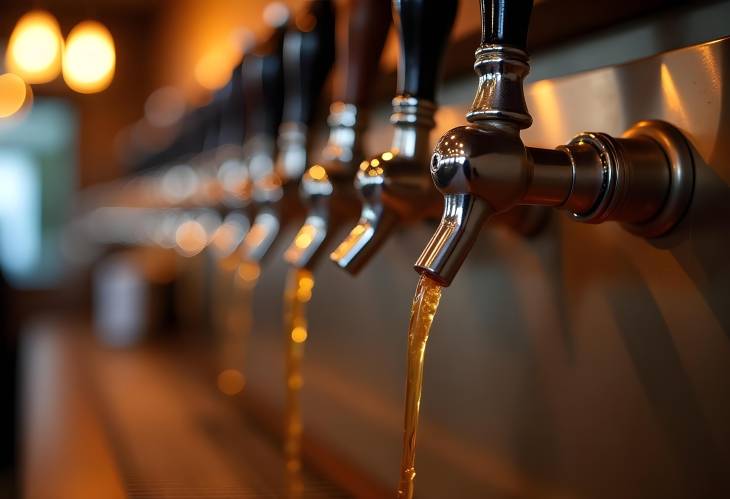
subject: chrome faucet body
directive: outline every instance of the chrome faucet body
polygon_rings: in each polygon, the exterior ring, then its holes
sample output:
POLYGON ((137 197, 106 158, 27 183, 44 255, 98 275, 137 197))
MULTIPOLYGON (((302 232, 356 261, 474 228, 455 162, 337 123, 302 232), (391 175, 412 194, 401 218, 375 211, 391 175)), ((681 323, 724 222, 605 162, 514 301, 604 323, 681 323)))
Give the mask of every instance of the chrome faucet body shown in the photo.
POLYGON ((520 130, 529 127, 532 121, 523 95, 523 79, 530 70, 525 49, 531 1, 482 0, 483 28, 482 44, 476 51, 475 69, 479 77, 479 86, 467 120, 473 124, 449 130, 437 143, 431 162, 431 174, 435 185, 444 196, 444 209, 439 226, 415 265, 416 270, 446 286, 450 284, 474 243, 482 225, 490 216, 518 205, 540 205, 564 209, 577 221, 596 223, 612 220, 622 222, 629 231, 647 237, 655 237, 666 233, 682 218, 691 199, 694 181, 693 159, 688 144, 680 132, 669 124, 657 121, 640 121, 618 139, 603 133, 581 133, 568 144, 559 146, 554 150, 526 147, 519 137, 520 130))

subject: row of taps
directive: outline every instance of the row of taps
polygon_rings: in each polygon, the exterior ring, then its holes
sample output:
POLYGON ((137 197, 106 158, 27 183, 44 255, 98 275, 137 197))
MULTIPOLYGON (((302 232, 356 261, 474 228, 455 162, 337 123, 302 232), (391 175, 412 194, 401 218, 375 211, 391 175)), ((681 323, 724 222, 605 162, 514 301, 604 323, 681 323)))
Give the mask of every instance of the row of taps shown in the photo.
POLYGON ((305 218, 284 256, 290 266, 310 270, 325 256, 350 273, 359 273, 398 225, 442 218, 414 268, 444 286, 450 285, 484 224, 491 217, 526 205, 564 209, 576 222, 620 221, 631 233, 656 238, 671 230, 681 219, 691 201, 695 172, 690 149, 682 134, 670 124, 654 120, 638 122, 619 138, 598 132, 581 132, 569 143, 550 150, 524 146, 519 133, 533 122, 524 99, 523 82, 529 71, 527 40, 532 0, 481 0, 482 34, 473 65, 479 78, 474 101, 466 118, 470 124, 446 132, 433 149, 428 137, 434 127, 440 68, 456 15, 459 0, 392 0, 349 0, 345 2, 309 1, 301 12, 277 19, 265 40, 247 49, 226 86, 215 94, 209 104, 188 113, 172 145, 140 162, 138 175, 123 188, 107 189, 101 207, 91 213, 89 227, 103 228, 109 240, 137 234, 135 242, 150 241, 194 254, 208 246, 221 257, 259 264, 282 234, 284 225, 305 218), (392 144, 385 152, 367 158, 363 145, 387 33, 394 21, 399 41, 397 92, 392 101, 392 144), (332 80, 332 101, 326 121, 330 132, 323 149, 314 151, 317 112, 326 82, 332 80))

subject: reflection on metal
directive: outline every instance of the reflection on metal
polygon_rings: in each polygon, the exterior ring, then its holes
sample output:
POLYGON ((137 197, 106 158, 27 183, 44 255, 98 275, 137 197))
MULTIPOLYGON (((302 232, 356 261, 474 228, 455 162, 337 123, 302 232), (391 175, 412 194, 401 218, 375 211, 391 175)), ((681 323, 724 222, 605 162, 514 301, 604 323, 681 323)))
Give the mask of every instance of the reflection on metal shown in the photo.
POLYGON ((266 211, 262 211, 255 217, 253 225, 243 241, 241 249, 242 258, 259 263, 273 243, 279 231, 280 221, 274 212, 266 211))
POLYGON ((530 92, 533 98, 531 102, 531 107, 537 116, 543 117, 547 124, 545 141, 550 144, 558 144, 565 140, 564 134, 565 126, 562 120, 564 113, 561 113, 561 106, 555 88, 554 82, 547 80, 534 83, 530 88, 530 92))
POLYGON ((662 63, 660 67, 660 78, 662 91, 670 112, 675 113, 681 117, 682 123, 687 121, 686 113, 671 74, 666 64, 662 63))
POLYGON ((208 240, 205 230, 201 224, 195 220, 185 220, 178 228, 176 232, 176 237, 177 249, 185 256, 195 256, 203 250, 207 244, 208 240))

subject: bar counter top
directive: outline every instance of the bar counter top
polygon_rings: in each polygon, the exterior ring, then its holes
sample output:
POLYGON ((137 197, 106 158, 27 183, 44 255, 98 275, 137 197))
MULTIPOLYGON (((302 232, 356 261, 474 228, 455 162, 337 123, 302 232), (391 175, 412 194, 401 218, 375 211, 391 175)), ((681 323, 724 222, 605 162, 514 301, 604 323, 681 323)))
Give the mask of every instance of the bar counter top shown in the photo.
MULTIPOLYGON (((152 346, 129 349, 111 349, 99 345, 87 327, 67 321, 52 321, 36 325, 22 337, 23 406, 25 426, 22 430, 24 496, 30 498, 106 498, 133 497, 158 498, 289 497, 281 441, 265 430, 227 397, 208 386, 205 377, 167 348, 152 346)), ((302 478, 303 488, 295 497, 306 498, 350 497, 349 493, 309 471, 306 464, 302 478)))

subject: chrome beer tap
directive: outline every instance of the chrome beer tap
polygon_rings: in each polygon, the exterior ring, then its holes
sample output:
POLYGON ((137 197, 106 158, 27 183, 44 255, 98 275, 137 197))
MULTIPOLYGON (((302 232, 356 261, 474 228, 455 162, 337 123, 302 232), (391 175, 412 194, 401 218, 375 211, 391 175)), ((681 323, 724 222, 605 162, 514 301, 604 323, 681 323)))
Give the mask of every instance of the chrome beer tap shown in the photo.
POLYGON ((283 43, 290 12, 278 3, 273 6, 282 8, 281 12, 274 11, 276 16, 264 14, 264 18, 269 20, 273 31, 267 40, 252 50, 243 60, 243 89, 246 108, 246 123, 247 135, 243 150, 245 161, 252 186, 251 198, 255 206, 256 213, 253 225, 246 235, 239 250, 240 258, 258 263, 265 254, 277 233, 280 225, 276 205, 283 196, 281 180, 276 173, 274 167, 276 152, 276 134, 282 118, 283 108, 283 43))
POLYGON ((320 163, 312 166, 305 172, 300 185, 301 198, 308 210, 306 220, 284 255, 287 262, 298 268, 311 268, 320 255, 327 249, 329 242, 340 227, 357 217, 357 209, 352 181, 358 166, 363 159, 362 140, 367 124, 367 114, 379 65, 380 58, 391 22, 390 2, 386 0, 350 0, 347 4, 346 45, 337 51, 337 72, 335 96, 327 121, 330 129, 328 141, 321 154, 320 163))
MULTIPOLYGON (((266 255, 280 233, 282 224, 294 218, 301 210, 297 193, 297 186, 309 160, 310 133, 316 106, 334 60, 334 12, 331 0, 310 1, 307 8, 296 15, 292 24, 283 37, 281 74, 284 86, 283 118, 278 129, 278 155, 275 163, 269 163, 269 155, 265 168, 261 168, 256 157, 249 161, 249 168, 254 179, 254 198, 259 208, 255 221, 243 244, 244 258, 258 264, 266 255), (258 172, 259 168, 266 172, 262 175, 258 172)), ((274 143, 269 141, 266 151, 273 151, 274 143)))
MULTIPOLYGON (((218 139, 219 143, 214 158, 215 179, 213 183, 220 199, 218 207, 223 217, 222 222, 211 237, 210 247, 215 257, 220 260, 226 258, 233 262, 238 259, 238 250, 251 225, 248 211, 251 195, 251 183, 244 157, 242 146, 245 142, 246 132, 246 109, 243 92, 243 65, 241 61, 232 71, 230 80, 226 86, 227 99, 222 107, 218 139)), ((246 46, 244 53, 250 48, 246 46)))
POLYGON ((430 179, 428 168, 430 153, 429 135, 434 126, 435 94, 442 55, 453 25, 458 4, 457 0, 393 0, 394 21, 400 36, 400 52, 398 72, 398 92, 392 103, 394 109, 390 119, 394 129, 392 144, 389 150, 361 163, 355 179, 355 187, 362 201, 362 209, 359 221, 346 238, 329 257, 341 267, 352 273, 358 272, 378 249, 397 224, 410 222, 429 217, 437 218, 442 208, 442 200, 430 179))
POLYGON ((441 222, 415 265, 415 269, 446 287, 451 283, 472 246, 484 222, 493 215, 519 205, 540 205, 565 209, 575 221, 591 223, 618 221, 631 232, 646 237, 660 236, 674 227, 686 211, 691 200, 694 182, 693 160, 687 141, 676 128, 662 121, 641 121, 618 138, 603 133, 585 132, 578 135, 568 144, 552 149, 525 147, 520 138, 520 130, 530 126, 532 119, 527 109, 523 92, 523 81, 529 70, 526 43, 532 0, 482 0, 482 40, 476 52, 475 69, 479 77, 479 84, 471 110, 466 117, 471 124, 450 130, 438 142, 431 159, 431 175, 445 202, 441 222))

